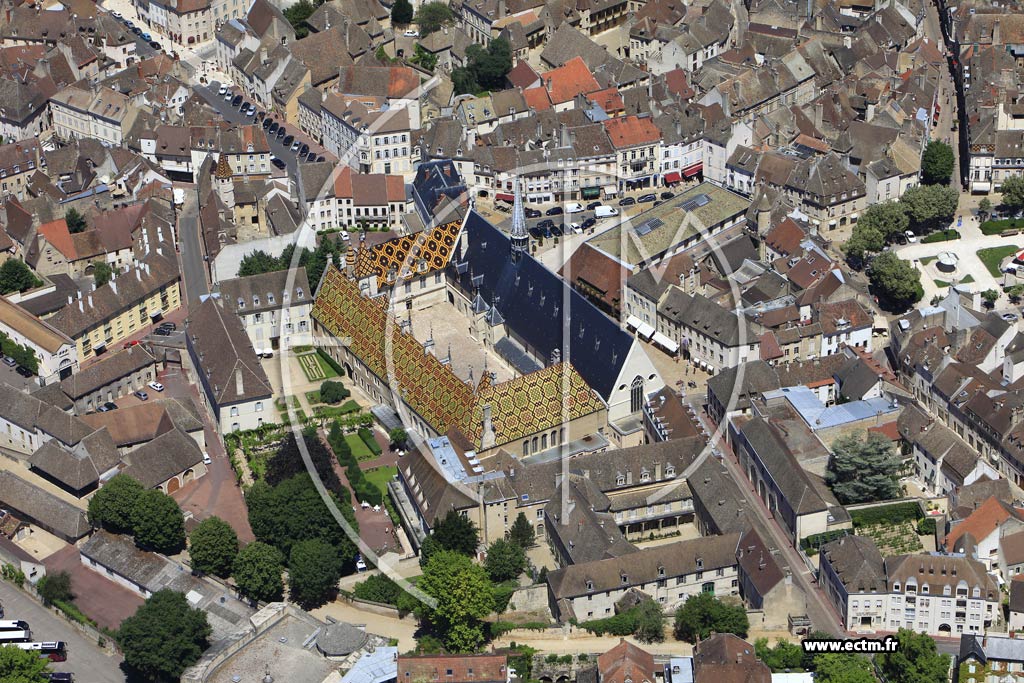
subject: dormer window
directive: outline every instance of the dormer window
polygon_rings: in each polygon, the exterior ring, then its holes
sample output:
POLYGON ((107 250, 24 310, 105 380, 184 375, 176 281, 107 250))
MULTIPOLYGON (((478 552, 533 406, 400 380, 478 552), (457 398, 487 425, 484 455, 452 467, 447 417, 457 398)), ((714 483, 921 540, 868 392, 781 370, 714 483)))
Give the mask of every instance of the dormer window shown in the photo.
POLYGON ((675 469, 672 465, 668 465, 665 469, 665 476, 668 477, 674 477, 675 475, 675 469))
POLYGON ((658 569, 658 576, 660 577, 664 577, 665 575, 665 569, 663 566, 659 566, 658 569))
POLYGON ((260 300, 258 296, 259 295, 253 295, 253 305, 257 308, 260 304, 260 300))
POLYGON ((624 585, 628 584, 628 576, 624 573, 620 573, 620 578, 622 585, 624 585))
POLYGON ((304 293, 302 288, 301 287, 296 290, 298 299, 303 299, 304 297, 304 293))
POLYGON ((897 593, 900 589, 900 583, 898 582, 894 582, 893 585, 893 591, 897 591, 897 593))
POLYGON ((649 471, 645 469, 641 469, 640 482, 648 482, 652 479, 649 471))
POLYGON ((275 298, 273 294, 268 292, 267 297, 268 304, 273 305, 275 302, 275 298))
POLYGON ((699 571, 703 569, 703 561, 701 558, 697 558, 696 561, 696 567, 699 571))
POLYGON ((245 307, 245 302, 243 298, 239 297, 237 301, 238 307, 240 309, 244 309, 245 307))
POLYGON ((625 476, 621 474, 619 474, 616 479, 616 484, 617 486, 621 486, 625 485, 626 481, 625 476))
POLYGON ((586 583, 587 590, 590 591, 594 590, 594 585, 592 580, 587 580, 586 583))

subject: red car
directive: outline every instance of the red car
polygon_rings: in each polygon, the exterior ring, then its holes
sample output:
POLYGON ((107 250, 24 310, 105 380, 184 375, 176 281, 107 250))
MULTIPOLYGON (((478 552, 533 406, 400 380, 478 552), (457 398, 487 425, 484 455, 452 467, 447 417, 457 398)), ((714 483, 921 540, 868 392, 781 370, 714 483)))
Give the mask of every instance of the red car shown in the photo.
POLYGON ((126 349, 139 344, 139 340, 132 340, 134 341, 129 341, 124 343, 123 348, 126 349))

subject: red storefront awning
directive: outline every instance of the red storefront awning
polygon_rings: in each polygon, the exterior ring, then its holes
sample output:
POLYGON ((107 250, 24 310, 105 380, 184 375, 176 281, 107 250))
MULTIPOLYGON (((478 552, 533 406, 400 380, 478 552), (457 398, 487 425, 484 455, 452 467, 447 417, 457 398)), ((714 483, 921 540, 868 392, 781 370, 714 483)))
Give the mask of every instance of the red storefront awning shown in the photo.
POLYGON ((498 193, 497 192, 496 197, 497 201, 502 201, 511 203, 514 202, 514 197, 512 194, 498 193))
POLYGON ((682 175, 687 178, 693 177, 702 171, 703 166, 702 162, 686 168, 682 170, 682 175))
POLYGON ((672 184, 677 183, 681 181, 681 175, 677 172, 673 171, 665 174, 664 177, 666 184, 672 184))

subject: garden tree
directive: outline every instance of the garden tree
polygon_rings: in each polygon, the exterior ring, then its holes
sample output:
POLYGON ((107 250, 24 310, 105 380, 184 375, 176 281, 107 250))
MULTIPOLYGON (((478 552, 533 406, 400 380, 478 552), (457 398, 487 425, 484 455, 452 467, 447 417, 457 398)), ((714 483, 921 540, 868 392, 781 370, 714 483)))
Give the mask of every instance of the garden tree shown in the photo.
POLYGON ((839 500, 845 505, 897 498, 902 494, 899 479, 900 461, 897 457, 890 440, 882 434, 875 432, 866 432, 863 440, 854 433, 838 438, 832 445, 832 452, 826 470, 826 482, 839 500))
POLYGON ((768 638, 760 638, 755 641, 755 654, 760 659, 774 672, 784 672, 788 670, 797 669, 802 667, 804 652, 800 645, 779 639, 774 647, 770 646, 768 638))
POLYGON ((98 288, 106 284, 110 281, 113 272, 111 267, 106 261, 96 261, 93 265, 93 274, 95 286, 98 288))
POLYGON ((1002 204, 1013 211, 1018 212, 1024 209, 1024 176, 1020 175, 1015 175, 1005 178, 1002 182, 1000 190, 1002 194, 1002 204))
POLYGON ((842 245, 842 249, 849 259, 855 262, 863 262, 867 254, 880 252, 885 245, 885 237, 875 226, 859 223, 853 227, 850 238, 842 245))
POLYGON ((21 649, 12 645, 0 646, 0 681, 7 683, 43 683, 49 680, 48 674, 49 664, 47 659, 40 658, 36 652, 21 649))
POLYGON ((981 296, 984 300, 986 305, 990 308, 994 306, 1000 295, 999 291, 990 288, 985 290, 981 292, 981 296))
POLYGON ((514 521, 507 534, 509 539, 525 550, 533 546, 535 542, 535 532, 533 527, 529 522, 523 512, 520 512, 514 521))
POLYGON ((448 550, 441 550, 434 553, 426 565, 417 586, 437 601, 436 608, 423 610, 423 616, 436 630, 449 652, 460 653, 476 651, 485 642, 486 636, 483 618, 491 612, 495 603, 494 589, 484 569, 462 554, 448 550))
POLYGON ((189 536, 189 553, 193 568, 205 573, 223 577, 229 576, 238 553, 239 543, 237 535, 232 527, 220 517, 212 516, 199 523, 189 536))
POLYGON ((141 548, 167 554, 175 554, 185 546, 184 518, 176 501, 168 495, 157 489, 142 491, 138 497, 132 510, 132 529, 136 544, 141 548))
POLYGON ((431 535, 440 545, 443 549, 457 552, 467 556, 475 556, 479 545, 479 536, 478 531, 473 522, 453 509, 451 509, 441 521, 436 523, 431 535))
POLYGON ((118 474, 113 477, 96 492, 90 500, 88 506, 88 518, 93 527, 100 527, 115 533, 132 533, 132 515, 137 500, 144 490, 140 483, 126 474, 118 474))
POLYGON ((937 184, 942 185, 948 185, 953 172, 954 164, 954 154, 951 146, 939 140, 930 140, 926 146, 921 159, 922 182, 931 185, 937 184))
POLYGON ((949 655, 937 653, 936 642, 929 636, 900 628, 896 636, 899 646, 895 652, 882 653, 875 656, 876 665, 888 683, 928 683, 945 680, 949 667, 949 655))
POLYGON ((393 605, 403 614, 422 610, 422 606, 417 599, 384 574, 371 575, 365 580, 356 584, 353 588, 353 593, 356 598, 393 605))
POLYGON ((29 268, 24 262, 14 258, 5 261, 0 267, 0 294, 6 294, 14 292, 21 292, 36 286, 39 282, 35 276, 29 268))
POLYGON ((244 256, 239 264, 238 277, 244 277, 281 270, 279 259, 261 250, 257 250, 244 256))
POLYGON ((890 241, 907 230, 910 224, 910 220, 904 207, 896 201, 888 201, 869 206, 859 220, 856 227, 868 226, 878 231, 886 241, 890 241))
POLYGON ((1012 303, 1019 304, 1024 294, 1024 285, 1017 284, 1010 287, 1005 291, 1012 303))
POLYGON ((65 219, 69 232, 73 234, 82 232, 87 229, 88 226, 85 217, 78 211, 74 208, 70 208, 65 215, 65 219))
POLYGON ((438 60, 438 56, 426 50, 421 44, 417 43, 415 47, 413 56, 410 62, 417 64, 427 70, 433 72, 437 65, 438 60))
POLYGON ((444 26, 454 22, 455 16, 448 4, 444 2, 435 1, 422 4, 415 14, 414 21, 418 26, 422 37, 425 37, 439 30, 444 26))
POLYGON ((338 581, 343 572, 343 561, 334 547, 320 539, 311 539, 296 542, 292 547, 289 557, 289 581, 290 599, 308 609, 317 607, 328 601, 336 590, 338 581))
MULTIPOLYGON (((256 539, 274 546, 287 558, 295 541, 314 539, 322 540, 336 548, 339 556, 345 565, 355 561, 356 549, 323 501, 308 474, 304 473, 290 478, 273 487, 261 482, 254 484, 246 495, 250 524, 256 539)), ((333 501, 354 529, 358 529, 351 507, 350 498, 343 501, 333 501)))
POLYGON ((316 6, 308 0, 300 0, 283 11, 285 17, 294 29, 295 33, 296 39, 300 39, 306 37, 309 31, 304 22, 312 15, 316 8, 316 6))
POLYGON ((403 25, 409 24, 413 20, 414 10, 409 0, 395 0, 391 10, 391 18, 392 24, 403 25))
POLYGON ((3 354, 11 357, 15 360, 17 364, 26 368, 34 373, 38 373, 38 358, 35 353, 34 349, 17 343, 2 333, 0 333, 0 348, 3 354))
POLYGON ((814 659, 815 677, 815 683, 876 683, 876 679, 873 673, 870 661, 865 657, 859 655, 831 654, 818 654, 814 659))
POLYGON ((393 448, 403 448, 407 445, 408 439, 408 433, 401 427, 391 429, 388 434, 390 443, 393 448))
POLYGON ((347 398, 351 395, 342 382, 327 380, 321 383, 319 390, 320 398, 323 402, 331 404, 336 404, 347 398))
POLYGON ((731 633, 745 638, 750 625, 743 605, 728 605, 710 593, 703 592, 695 596, 691 596, 676 610, 674 630, 676 639, 692 643, 705 639, 713 633, 731 633))
POLYGON ((241 593, 251 600, 267 602, 279 600, 283 592, 282 571, 284 558, 274 546, 258 541, 247 544, 234 559, 232 575, 241 593))
POLYGON ((195 663, 206 649, 211 631, 205 612, 190 606, 184 594, 170 589, 163 589, 151 595, 135 614, 123 621, 118 632, 118 642, 123 652, 125 663, 145 679, 161 681, 177 681, 185 669, 195 663))
POLYGON ((665 616, 660 604, 651 599, 645 599, 636 606, 636 628, 634 634, 642 643, 664 642, 664 620, 665 616))
POLYGON ((923 185, 907 189, 900 199, 900 203, 904 208, 915 230, 920 233, 930 232, 940 227, 946 227, 952 219, 957 209, 959 196, 957 190, 947 185, 923 185))
POLYGON ((884 252, 873 260, 868 274, 871 285, 884 307, 896 311, 903 311, 915 304, 923 297, 924 292, 920 279, 920 272, 906 261, 902 260, 892 252, 884 252))
POLYGON ((67 602, 73 599, 73 595, 71 585, 71 577, 66 571, 50 573, 41 578, 36 585, 40 596, 43 600, 44 604, 51 605, 57 602, 67 602))
POLYGON ((506 39, 496 38, 486 48, 476 44, 470 45, 466 50, 467 65, 453 70, 452 77, 457 94, 474 93, 484 90, 496 90, 502 88, 505 76, 512 66, 510 45, 506 39))
MULTIPOLYGON (((268 459, 264 481, 273 487, 298 474, 307 472, 295 433, 290 430, 279 446, 277 452, 268 459)), ((314 428, 307 428, 303 433, 303 441, 316 471, 324 485, 328 490, 343 498, 347 498, 348 492, 341 484, 333 465, 333 461, 330 453, 318 437, 314 428)))
POLYGON ((991 201, 986 197, 984 197, 979 201, 978 208, 979 215, 982 221, 986 220, 990 217, 992 206, 991 201))
POLYGON ((526 568, 526 556, 522 547, 511 541, 502 538, 493 542, 488 549, 484 565, 491 580, 501 582, 514 579, 520 575, 526 568))

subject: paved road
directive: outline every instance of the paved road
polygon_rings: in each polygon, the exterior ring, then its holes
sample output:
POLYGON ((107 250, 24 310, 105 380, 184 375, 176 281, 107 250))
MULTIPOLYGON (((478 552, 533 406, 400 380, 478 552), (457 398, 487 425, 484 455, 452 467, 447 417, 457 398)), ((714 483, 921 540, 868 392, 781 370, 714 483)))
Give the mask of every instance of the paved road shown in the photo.
POLYGON ((66 662, 52 664, 52 670, 64 672, 74 672, 76 680, 80 683, 123 683, 127 680, 120 668, 121 658, 107 656, 92 642, 82 636, 64 621, 43 608, 7 582, 0 581, 0 601, 3 605, 6 619, 24 619, 30 623, 34 636, 41 640, 64 640, 68 645, 68 658, 66 662))
POLYGON ((209 293, 206 265, 204 261, 205 250, 200 237, 200 224, 198 216, 198 199, 194 186, 190 185, 185 188, 185 202, 179 215, 178 229, 181 246, 180 261, 185 284, 185 300, 191 311, 198 304, 201 296, 209 293))

